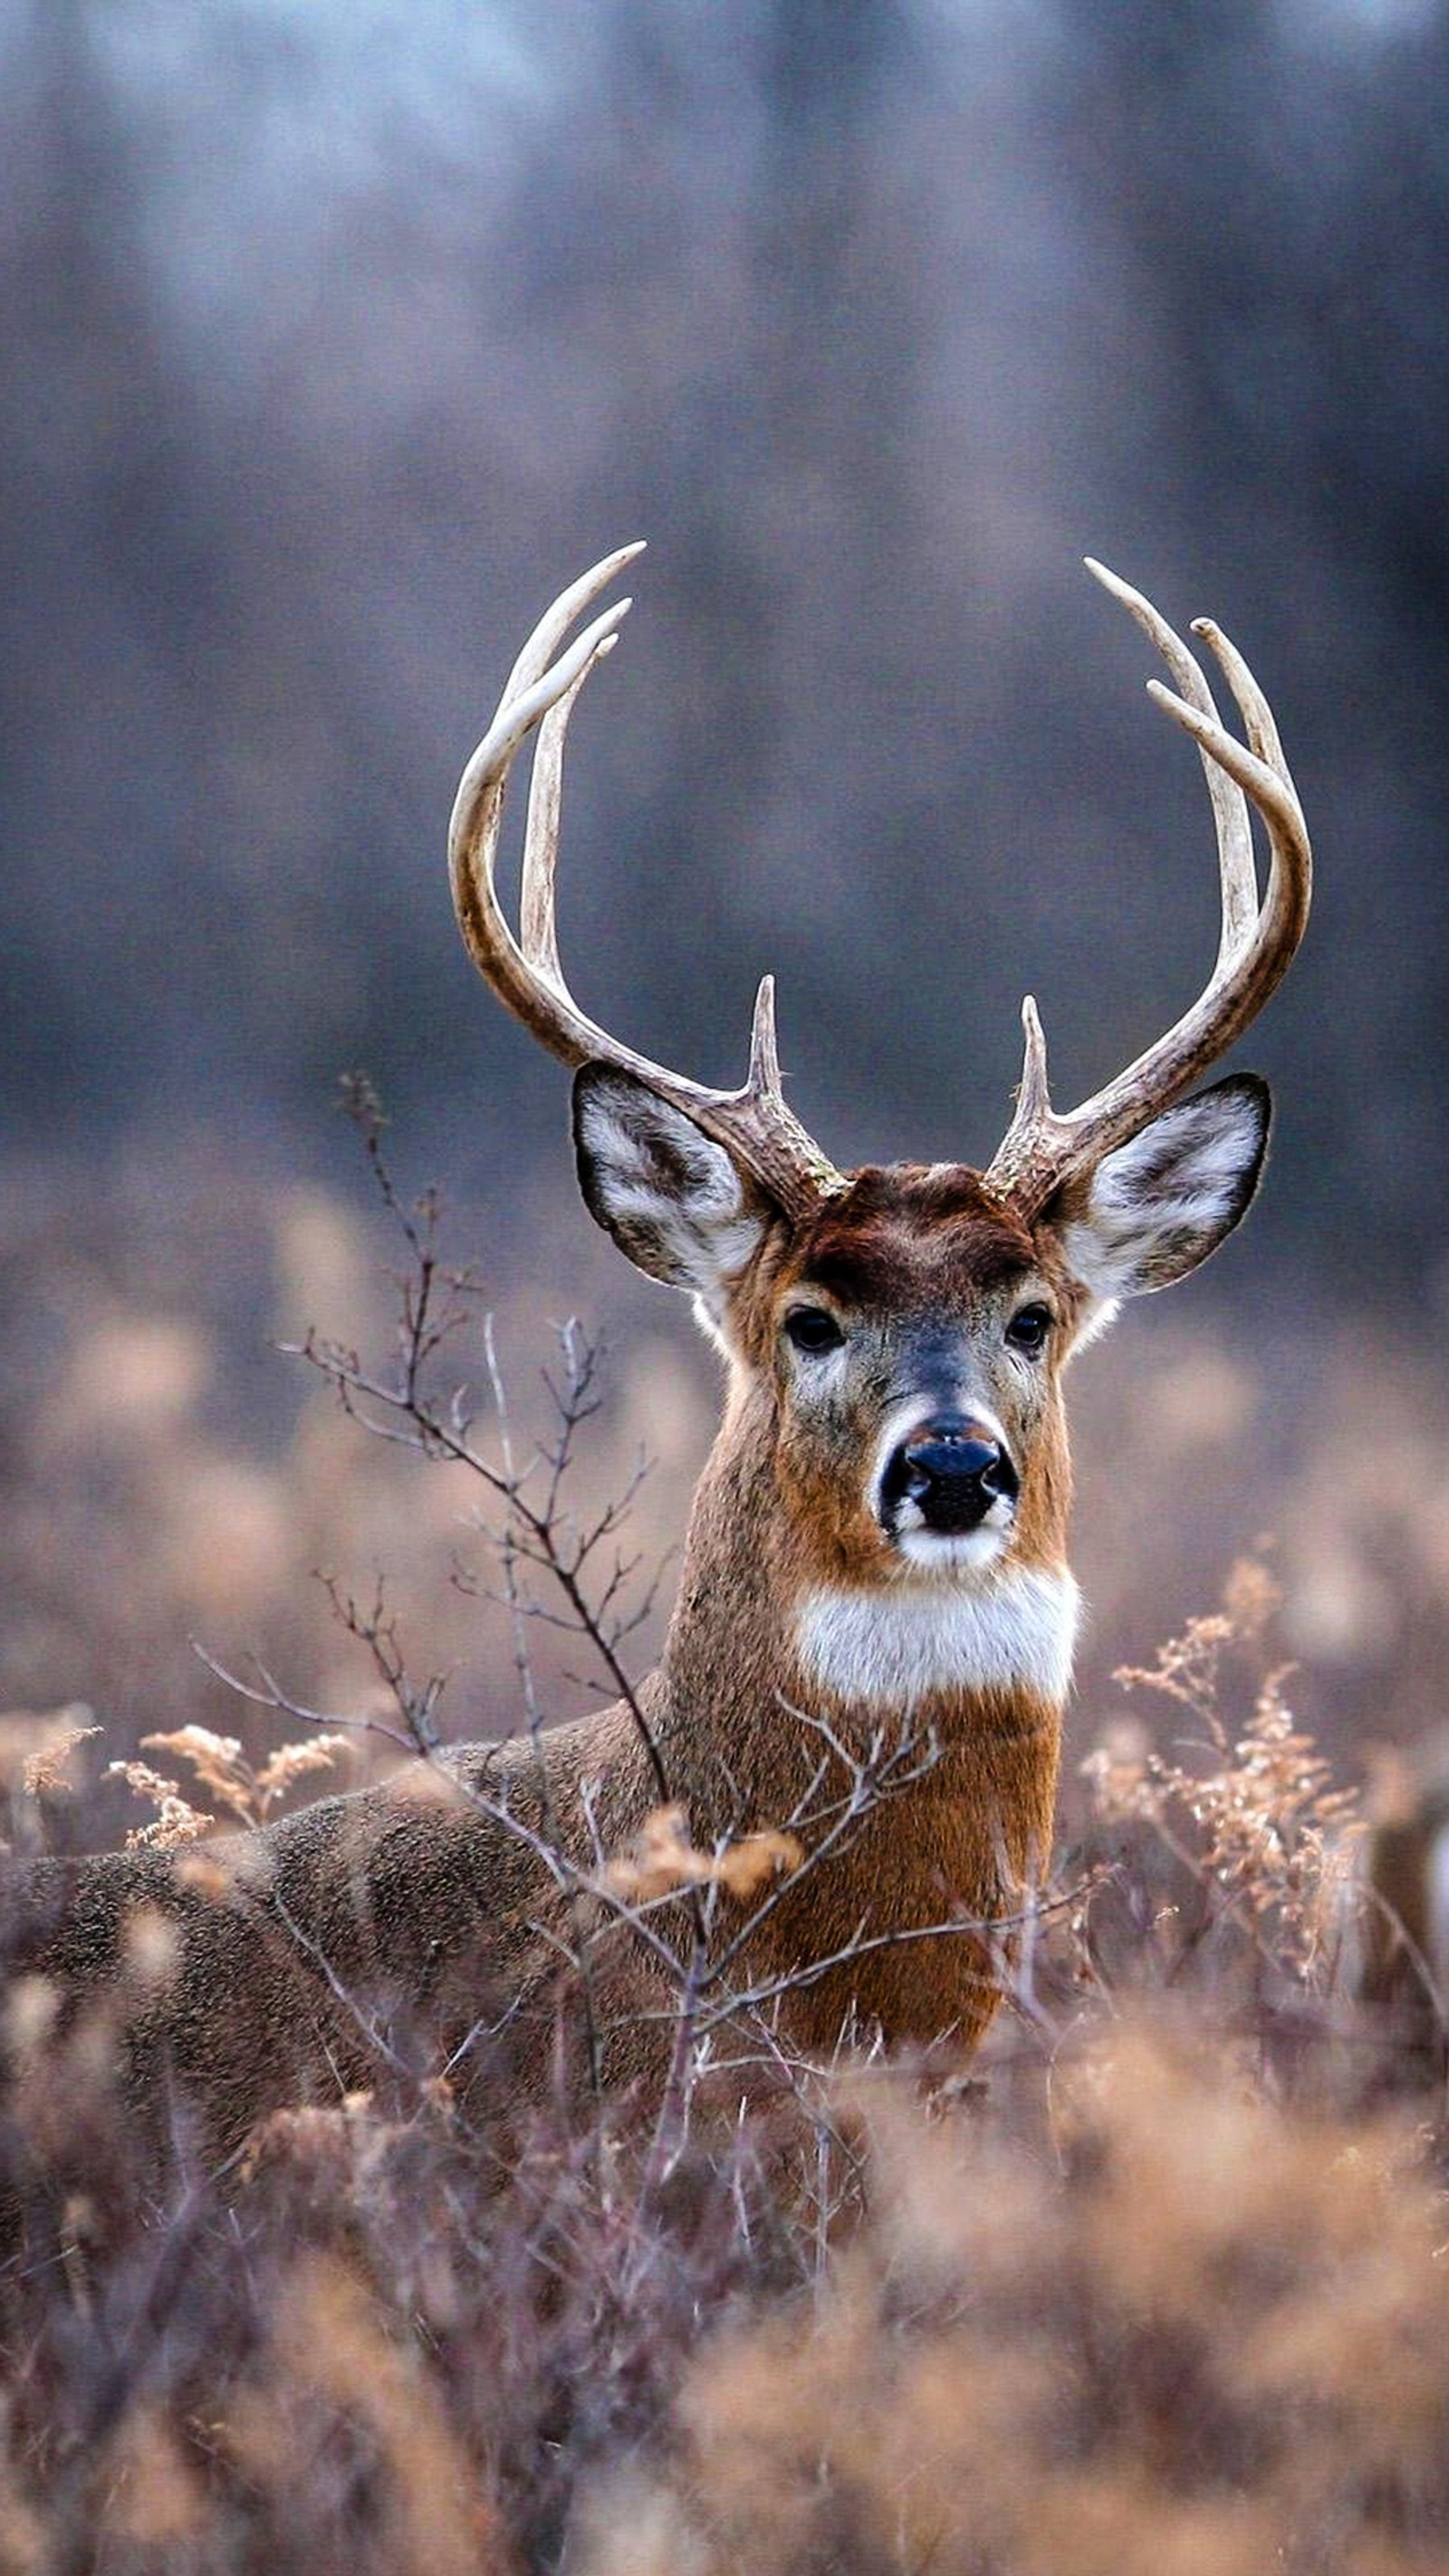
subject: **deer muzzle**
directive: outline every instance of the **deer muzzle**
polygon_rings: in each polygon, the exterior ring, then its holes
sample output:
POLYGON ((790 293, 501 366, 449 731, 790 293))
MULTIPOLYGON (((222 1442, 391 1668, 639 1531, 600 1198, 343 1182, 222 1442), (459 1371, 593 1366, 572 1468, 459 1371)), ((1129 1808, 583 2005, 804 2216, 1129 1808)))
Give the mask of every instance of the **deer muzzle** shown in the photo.
POLYGON ((939 1413, 913 1429, 890 1455, 879 1489, 882 1525, 892 1534, 919 1529, 943 1536, 958 1536, 973 1531, 992 1517, 998 1527, 1008 1522, 1019 1491, 1019 1477, 1002 1443, 987 1426, 961 1413, 939 1413))

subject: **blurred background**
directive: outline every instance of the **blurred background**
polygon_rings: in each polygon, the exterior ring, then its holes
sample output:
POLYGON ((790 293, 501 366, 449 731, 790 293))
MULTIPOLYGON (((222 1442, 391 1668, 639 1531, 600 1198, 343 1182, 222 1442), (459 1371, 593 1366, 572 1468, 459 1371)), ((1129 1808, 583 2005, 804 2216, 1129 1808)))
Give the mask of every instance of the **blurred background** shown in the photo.
POLYGON ((1443 1396, 1449 638, 1449 11, 1432 0, 1229 0, 1197 12, 1120 0, 573 0, 13 0, 0 16, 0 939, 5 954, 0 1698, 24 1708, 90 1703, 119 1752, 149 1724, 241 1722, 187 1645, 266 1652, 298 1692, 354 1704, 363 1680, 309 1573, 387 1574, 420 1662, 450 1667, 450 1724, 508 1723, 514 1701, 505 1624, 448 1579, 471 1497, 367 1442, 274 1344, 311 1324, 386 1350, 393 1246, 335 1098, 342 1069, 365 1065, 386 1099, 399 1180, 444 1184, 453 1249, 480 1264, 525 1415, 555 1315, 580 1311, 612 1350, 584 1477, 604 1490, 643 1439, 659 1462, 639 1508, 646 1557, 673 1544, 714 1415, 714 1368, 678 1303, 629 1274, 573 1201, 564 1078, 482 992, 454 930, 440 855, 453 787, 521 638, 552 593, 610 546, 646 534, 626 638, 575 722, 564 834, 563 950, 585 1005, 644 1049, 716 1082, 739 1078, 756 975, 775 969, 793 1101, 836 1159, 988 1157, 1010 1110, 1022 991, 1041 997, 1060 1096, 1080 1098, 1166 1024, 1203 980, 1216 936, 1211 832, 1196 758, 1144 697, 1144 644, 1078 566, 1098 552, 1174 617, 1219 616, 1270 688, 1315 836, 1320 888, 1306 952, 1244 1055, 1276 1085, 1276 1158, 1252 1223, 1200 1280, 1132 1311, 1079 1372, 1080 1562, 1093 1608, 1079 1726, 1088 1739, 1117 1664, 1212 1598, 1234 1553, 1270 1541, 1307 1715, 1345 1754, 1434 1727, 1449 1650, 1449 1457, 1443 1396))

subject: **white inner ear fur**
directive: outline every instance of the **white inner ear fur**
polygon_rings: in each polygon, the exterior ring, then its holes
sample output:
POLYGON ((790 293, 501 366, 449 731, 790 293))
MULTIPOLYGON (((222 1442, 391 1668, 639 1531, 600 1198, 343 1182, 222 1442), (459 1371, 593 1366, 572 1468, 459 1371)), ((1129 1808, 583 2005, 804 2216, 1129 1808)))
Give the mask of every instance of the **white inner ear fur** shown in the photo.
POLYGON ((728 1286, 743 1272, 759 1245, 767 1221, 748 1207, 743 1185, 730 1155, 681 1113, 633 1083, 597 1083, 580 1102, 578 1138, 591 1163, 596 1208, 627 1255, 652 1276, 694 1294, 698 1319, 717 1341, 728 1286))
POLYGON ((1062 1225, 1062 1244, 1071 1268, 1094 1299, 1077 1345, 1106 1328, 1122 1298, 1173 1284, 1204 1260, 1238 1221, 1249 1200, 1267 1125, 1264 1102, 1251 1090, 1225 1086, 1172 1109, 1102 1161, 1092 1177, 1084 1213, 1062 1225))

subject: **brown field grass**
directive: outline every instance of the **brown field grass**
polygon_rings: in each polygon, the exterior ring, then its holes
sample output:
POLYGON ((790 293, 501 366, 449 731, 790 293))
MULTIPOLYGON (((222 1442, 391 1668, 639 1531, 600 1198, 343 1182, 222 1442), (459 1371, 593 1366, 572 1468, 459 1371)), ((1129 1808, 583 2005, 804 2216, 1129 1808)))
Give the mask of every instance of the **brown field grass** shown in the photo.
MULTIPOLYGON (((973 2078, 934 2086, 866 2057, 735 2122, 701 2115, 662 2171, 639 2104, 550 2111, 478 2134, 421 2056, 371 2094, 271 2121, 223 2188, 186 2160, 159 2192, 117 2119, 106 2047, 46 2052, 43 1997, 12 1989, 5 2034, 20 2075, 0 2124, 0 2179, 22 2228, 0 2271, 0 2570, 23 2576, 582 2571, 582 2576, 906 2570, 939 2576, 1423 2576, 1449 2566, 1449 2225, 1438 2005, 1359 2001, 1354 1797, 1371 1739, 1412 1747, 1440 1712, 1449 1527, 1442 1407, 1418 1360, 1341 1325, 1283 1335, 1202 1318, 1125 1326, 1078 1390, 1083 1569, 1094 1611, 1055 1881, 973 2078), (47 2188, 46 2140, 86 2143, 89 2189, 47 2188), (1373 1430, 1372 1491, 1340 1472, 1373 1430), (1229 1567, 1222 1607, 1187 1624, 1229 1567)), ((517 1723, 519 1683, 490 1540, 459 1472, 369 1440, 302 1364, 257 1356, 266 1332, 385 1343, 393 1306, 387 1239, 326 1191, 193 1183, 164 1230, 132 1206, 30 1196, 10 1224, 3 1394, 3 1787, 13 1850, 105 1848, 196 1811, 246 1821, 382 1761, 378 1672, 312 1570, 367 1600, 380 1569, 417 1671, 446 1676, 444 1731, 459 1736, 517 1723), (340 1721, 328 1745, 226 1687, 253 1655, 298 1700, 340 1721)), ((641 1432, 662 1454, 633 1508, 641 1587, 670 1545, 709 1430, 707 1390, 665 1325, 626 1333, 575 1466, 583 1514, 629 1481, 641 1432)), ((547 1340, 520 1290, 496 1318, 526 1425, 547 1340)), ((550 1714, 580 1704, 577 1642, 540 1631, 536 1685, 550 1714)))

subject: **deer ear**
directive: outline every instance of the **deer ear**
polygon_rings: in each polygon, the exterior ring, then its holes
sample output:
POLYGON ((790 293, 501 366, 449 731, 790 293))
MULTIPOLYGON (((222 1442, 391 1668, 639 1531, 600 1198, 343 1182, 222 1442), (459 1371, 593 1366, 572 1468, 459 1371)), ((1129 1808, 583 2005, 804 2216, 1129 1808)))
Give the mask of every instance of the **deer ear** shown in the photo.
POLYGON ((588 1210, 636 1266, 658 1281, 696 1294, 714 1324, 721 1318, 728 1286, 744 1271, 763 1238, 772 1212, 721 1146, 631 1074, 599 1064, 589 1064, 576 1075, 573 1091, 573 1122, 579 1182, 588 1210))
POLYGON ((1080 1205, 1065 1207, 1058 1219, 1068 1264, 1092 1295, 1097 1329, 1108 1321, 1118 1299, 1172 1285, 1204 1261, 1241 1220, 1257 1189, 1267 1147, 1272 1106, 1268 1086, 1256 1076, 1238 1074, 1166 1112, 1125 1145, 1105 1156, 1092 1173, 1080 1205))

